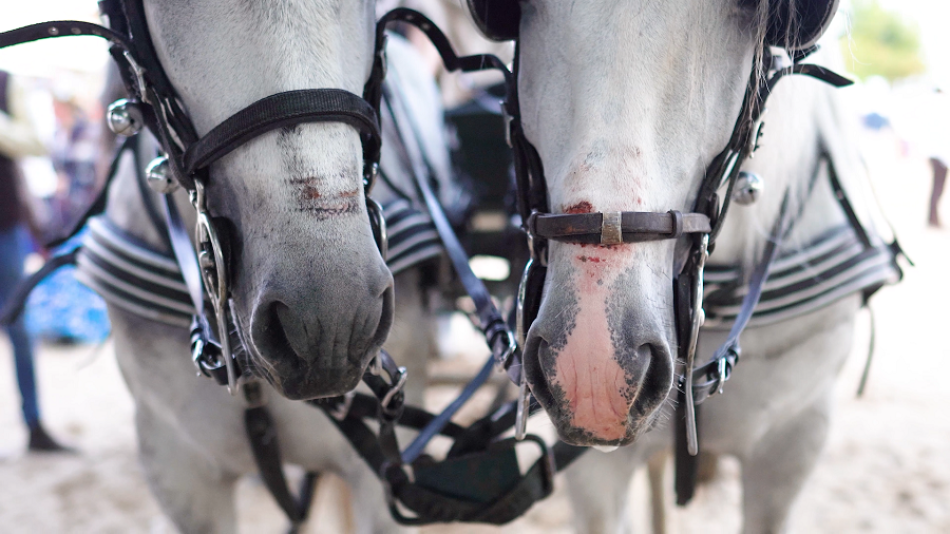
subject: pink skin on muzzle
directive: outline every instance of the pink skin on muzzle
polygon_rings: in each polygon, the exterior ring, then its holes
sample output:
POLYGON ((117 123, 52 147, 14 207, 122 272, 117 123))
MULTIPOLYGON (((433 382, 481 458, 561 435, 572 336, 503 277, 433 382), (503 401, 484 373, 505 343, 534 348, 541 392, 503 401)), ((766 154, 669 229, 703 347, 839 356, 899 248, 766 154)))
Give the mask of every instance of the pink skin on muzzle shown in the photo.
POLYGON ((578 308, 574 326, 567 338, 566 343, 555 355, 554 376, 551 382, 561 390, 568 405, 572 426, 604 441, 615 441, 625 438, 628 430, 628 414, 635 397, 624 371, 618 363, 607 318, 607 308, 611 285, 624 264, 630 261, 630 245, 573 245, 566 245, 571 247, 578 308))

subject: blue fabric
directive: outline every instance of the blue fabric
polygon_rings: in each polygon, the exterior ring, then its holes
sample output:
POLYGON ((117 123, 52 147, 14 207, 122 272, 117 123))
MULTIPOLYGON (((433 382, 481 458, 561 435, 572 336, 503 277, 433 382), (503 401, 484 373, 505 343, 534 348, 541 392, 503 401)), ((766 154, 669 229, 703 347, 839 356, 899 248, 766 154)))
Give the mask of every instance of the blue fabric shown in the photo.
MULTIPOLYGON (((88 343, 98 343, 104 341, 111 332, 105 303, 99 295, 76 280, 74 267, 66 266, 59 269, 36 286, 27 301, 25 316, 26 327, 31 334, 37 337, 57 341, 88 343)), ((79 245, 83 236, 87 230, 83 231, 61 246, 56 252, 61 253, 72 249, 79 245)))
MULTIPOLYGON (((24 324, 22 316, 18 321, 5 329, 13 347, 17 380, 22 400, 22 409, 24 420, 31 428, 39 422, 39 408, 36 389, 32 344, 24 324)), ((0 231, 0 305, 4 304, 23 277, 23 264, 28 244, 28 238, 23 227, 15 227, 11 229, 0 231)))

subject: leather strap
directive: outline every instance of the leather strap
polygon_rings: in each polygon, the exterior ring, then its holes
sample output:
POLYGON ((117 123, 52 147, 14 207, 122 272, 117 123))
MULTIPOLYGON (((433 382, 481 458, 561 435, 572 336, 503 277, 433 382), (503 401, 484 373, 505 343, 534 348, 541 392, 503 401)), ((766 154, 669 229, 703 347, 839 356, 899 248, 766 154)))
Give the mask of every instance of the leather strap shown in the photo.
MULTIPOLYGON (((622 242, 626 243, 677 238, 684 234, 695 233, 707 233, 711 231, 710 220, 708 216, 698 213, 681 213, 676 210, 665 213, 649 212, 614 212, 619 213, 622 242)), ((600 243, 604 241, 606 221, 604 213, 566 214, 542 214, 535 212, 529 219, 527 225, 529 232, 538 237, 573 243, 600 243)))
POLYGON ((358 96, 342 89, 306 89, 280 93, 263 98, 242 109, 214 128, 187 149, 184 154, 184 172, 192 174, 216 161, 252 139, 273 130, 310 122, 342 122, 357 128, 362 134, 365 161, 378 161, 381 141, 377 114, 370 104, 358 96))
POLYGON ((252 449, 254 459, 266 487, 292 524, 297 525, 305 518, 304 509, 309 507, 309 503, 298 502, 291 493, 283 471, 282 457, 280 452, 276 427, 265 405, 246 409, 244 414, 245 430, 252 449))
POLYGON ((777 256, 779 247, 789 227, 789 202, 790 192, 786 191, 778 218, 774 224, 768 241, 763 249, 761 257, 750 278, 748 291, 743 300, 741 310, 736 319, 725 342, 720 346, 709 361, 693 370, 694 381, 692 385, 694 404, 700 404, 708 397, 721 389, 724 383, 729 377, 740 355, 739 338, 751 318, 759 301, 772 264, 777 256), (702 382, 696 383, 697 378, 706 378, 702 382))
POLYGON ((67 20, 65 21, 53 21, 38 23, 0 33, 0 49, 14 45, 46 39, 67 36, 97 36, 108 40, 115 45, 125 50, 131 50, 131 45, 126 37, 105 27, 88 22, 67 20))
POLYGON ((8 326, 18 320, 24 309, 28 298, 33 289, 48 276, 61 267, 68 265, 75 265, 80 246, 70 251, 51 257, 41 268, 19 283, 0 311, 0 325, 8 326))

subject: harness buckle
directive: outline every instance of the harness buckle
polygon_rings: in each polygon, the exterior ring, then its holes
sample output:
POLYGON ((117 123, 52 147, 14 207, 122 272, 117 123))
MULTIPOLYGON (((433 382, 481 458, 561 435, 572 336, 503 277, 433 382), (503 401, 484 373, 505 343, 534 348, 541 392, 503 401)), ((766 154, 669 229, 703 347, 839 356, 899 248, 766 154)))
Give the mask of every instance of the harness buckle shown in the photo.
POLYGON ((398 413, 402 407, 402 403, 401 396, 398 403, 393 404, 398 395, 403 392, 408 376, 406 367, 398 367, 395 376, 391 377, 393 383, 383 397, 380 399, 379 404, 382 411, 389 415, 398 413))

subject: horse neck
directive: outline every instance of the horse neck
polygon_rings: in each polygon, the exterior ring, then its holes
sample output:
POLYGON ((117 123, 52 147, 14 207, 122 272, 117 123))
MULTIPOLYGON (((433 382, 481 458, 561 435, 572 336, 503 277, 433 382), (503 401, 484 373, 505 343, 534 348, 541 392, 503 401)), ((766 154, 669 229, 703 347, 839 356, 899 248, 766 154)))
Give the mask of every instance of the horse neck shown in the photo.
POLYGON ((787 190, 789 197, 788 211, 792 226, 782 245, 787 250, 803 247, 834 227, 848 222, 829 185, 828 164, 832 164, 844 184, 856 182, 855 171, 860 169, 852 144, 848 142, 848 132, 833 88, 804 77, 790 77, 781 81, 769 100, 761 146, 742 168, 763 178, 765 188, 758 202, 748 206, 732 204, 715 252, 710 261, 717 264, 752 265, 759 255, 780 215, 782 203, 787 190))

